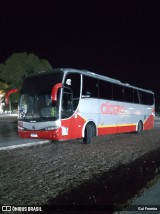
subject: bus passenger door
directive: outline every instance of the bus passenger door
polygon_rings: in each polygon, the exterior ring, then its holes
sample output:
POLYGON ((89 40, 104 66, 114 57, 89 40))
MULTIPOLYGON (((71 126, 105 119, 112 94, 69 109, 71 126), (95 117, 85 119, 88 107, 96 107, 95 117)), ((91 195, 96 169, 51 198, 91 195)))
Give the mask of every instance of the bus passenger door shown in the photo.
POLYGON ((65 88, 63 89, 62 102, 61 113, 61 117, 62 119, 66 119, 70 117, 73 113, 73 94, 71 89, 69 88, 65 88))
POLYGON ((62 124, 61 128, 62 132, 62 139, 66 140, 67 139, 73 138, 73 130, 72 130, 74 126, 74 120, 72 119, 73 113, 73 94, 71 89, 69 88, 64 87, 63 90, 62 100, 61 109, 61 117, 62 121, 61 125, 62 124))
POLYGON ((78 111, 78 106, 80 98, 81 82, 81 75, 77 73, 68 73, 65 78, 64 83, 63 93, 62 104, 62 110, 61 114, 62 122, 62 134, 64 134, 62 137, 66 139, 68 139, 79 138, 81 131, 82 128, 80 127, 81 119, 76 112, 78 111), (66 134, 65 132, 66 129, 66 134), (63 131, 64 129, 64 133, 63 131))

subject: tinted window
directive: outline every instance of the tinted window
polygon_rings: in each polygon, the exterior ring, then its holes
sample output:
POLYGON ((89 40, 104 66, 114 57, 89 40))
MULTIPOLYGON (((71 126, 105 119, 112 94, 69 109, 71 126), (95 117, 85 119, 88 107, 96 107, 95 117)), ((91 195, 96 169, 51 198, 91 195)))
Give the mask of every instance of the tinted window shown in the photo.
POLYGON ((80 82, 81 78, 80 79, 80 74, 73 73, 69 73, 69 75, 68 73, 65 79, 64 85, 67 87, 71 88, 73 93, 73 99, 78 98, 79 98, 80 94, 80 84, 81 86, 80 82))
POLYGON ((133 100, 134 103, 139 103, 139 98, 138 91, 135 89, 134 88, 133 95, 134 93, 133 100))
POLYGON ((124 101, 124 87, 120 85, 114 84, 113 85, 113 99, 119 101, 124 101))
POLYGON ((145 104, 149 105, 153 105, 154 101, 154 95, 149 93, 144 93, 144 100, 145 104))
POLYGON ((138 91, 139 101, 140 104, 143 104, 142 97, 142 91, 138 91))
POLYGON ((64 87, 63 92, 62 106, 61 113, 62 119, 70 117, 73 113, 73 103, 72 90, 67 88, 65 88, 64 87))
POLYGON ((133 103, 133 89, 128 87, 125 87, 124 90, 125 102, 129 102, 133 103))
POLYGON ((98 80, 94 78, 86 76, 83 76, 83 87, 82 94, 82 98, 92 97, 95 98, 99 97, 98 92, 99 91, 98 88, 98 80))
POLYGON ((141 104, 148 105, 152 105, 154 100, 153 94, 148 93, 141 91, 139 91, 139 93, 141 104))
POLYGON ((112 84, 110 82, 106 82, 101 80, 99 82, 99 92, 100 98, 104 99, 108 99, 112 100, 112 84))
POLYGON ((61 83, 62 81, 63 73, 59 72, 55 73, 53 72, 49 72, 51 73, 43 73, 38 75, 32 76, 34 77, 29 77, 25 79, 21 90, 21 93, 30 94, 51 94, 52 87, 57 83, 61 83))

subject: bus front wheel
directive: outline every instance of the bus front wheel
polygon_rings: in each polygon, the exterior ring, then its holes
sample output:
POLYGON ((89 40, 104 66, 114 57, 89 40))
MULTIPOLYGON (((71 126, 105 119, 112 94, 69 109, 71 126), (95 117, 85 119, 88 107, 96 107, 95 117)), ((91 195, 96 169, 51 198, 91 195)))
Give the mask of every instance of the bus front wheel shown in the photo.
POLYGON ((90 144, 92 140, 93 137, 96 136, 96 128, 94 124, 95 123, 91 123, 91 122, 87 124, 85 130, 85 135, 83 139, 83 142, 86 144, 90 144))

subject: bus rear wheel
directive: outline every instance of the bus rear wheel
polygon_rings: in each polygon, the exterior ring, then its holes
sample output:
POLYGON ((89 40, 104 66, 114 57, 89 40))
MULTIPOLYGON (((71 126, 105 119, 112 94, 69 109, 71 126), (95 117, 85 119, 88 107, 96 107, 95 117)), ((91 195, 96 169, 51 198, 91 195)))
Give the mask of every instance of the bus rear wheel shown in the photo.
POLYGON ((95 135, 96 137, 96 128, 94 124, 94 123, 91 122, 87 124, 85 130, 85 135, 83 139, 83 142, 86 144, 90 144, 92 141, 92 139, 95 135))
POLYGON ((136 133, 138 134, 141 134, 143 130, 143 125, 142 121, 140 121, 139 120, 138 125, 136 133))

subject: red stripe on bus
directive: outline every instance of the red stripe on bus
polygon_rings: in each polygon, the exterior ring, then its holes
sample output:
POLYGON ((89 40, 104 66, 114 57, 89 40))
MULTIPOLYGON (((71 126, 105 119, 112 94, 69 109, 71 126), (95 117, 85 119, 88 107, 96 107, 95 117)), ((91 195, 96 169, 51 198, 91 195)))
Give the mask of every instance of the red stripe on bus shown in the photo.
POLYGON ((122 125, 122 126, 107 127, 102 127, 98 128, 98 135, 113 134, 117 133, 130 132, 136 131, 136 125, 125 125, 127 126, 122 125))

